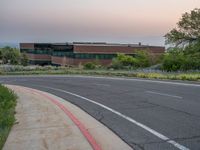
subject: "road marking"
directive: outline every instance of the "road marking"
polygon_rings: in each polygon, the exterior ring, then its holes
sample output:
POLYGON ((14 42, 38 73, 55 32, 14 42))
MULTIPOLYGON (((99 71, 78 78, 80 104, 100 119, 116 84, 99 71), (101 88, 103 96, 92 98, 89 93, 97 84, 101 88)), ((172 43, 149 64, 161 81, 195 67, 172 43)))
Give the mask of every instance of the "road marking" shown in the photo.
POLYGON ((173 140, 171 140, 166 136, 143 124, 119 112, 98 102, 96 102, 92 100, 77 94, 67 91, 60 89, 54 88, 43 86, 34 85, 36 86, 48 89, 52 89, 53 90, 62 92, 82 99, 97 105, 121 117, 138 126, 142 128, 156 136, 161 139, 167 142, 168 143, 172 144, 172 145, 181 150, 188 150, 190 149, 180 144, 173 140))
POLYGON ((146 93, 148 93, 160 95, 165 96, 172 97, 180 99, 184 98, 179 96, 173 95, 162 93, 151 91, 146 91, 146 93))
POLYGON ((111 85, 107 84, 101 84, 95 83, 94 85, 100 86, 104 86, 109 87, 111 85))
MULTIPOLYGON (((116 77, 102 77, 86 76, 79 76, 81 75, 77 76, 79 75, 72 76, 68 75, 69 76, 63 76, 64 77, 69 77, 78 78, 76 77, 81 78, 89 78, 102 79, 106 79, 117 80, 121 80, 136 81, 142 82, 157 83, 167 84, 178 85, 189 86, 193 86, 200 87, 200 84, 184 83, 179 82, 163 81, 156 80, 144 79, 140 79, 126 78, 120 77, 122 78, 116 77)), ((63 77, 61 76, 59 76, 59 77, 63 77)))

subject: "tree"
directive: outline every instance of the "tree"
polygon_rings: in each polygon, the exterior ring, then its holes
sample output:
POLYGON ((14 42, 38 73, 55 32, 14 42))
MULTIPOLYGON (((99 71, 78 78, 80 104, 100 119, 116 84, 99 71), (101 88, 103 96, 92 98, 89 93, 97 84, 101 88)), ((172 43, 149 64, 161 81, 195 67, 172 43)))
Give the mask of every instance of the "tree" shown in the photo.
POLYGON ((200 9, 195 9, 190 12, 191 13, 186 13, 182 16, 181 20, 177 23, 178 27, 172 30, 168 33, 165 35, 167 44, 173 44, 176 46, 169 49, 168 48, 168 53, 165 54, 164 57, 162 66, 164 70, 170 71, 174 71, 183 70, 183 71, 188 70, 200 70, 200 9))
POLYGON ((24 53, 22 53, 21 56, 21 65, 26 66, 27 66, 29 61, 27 55, 24 53))
POLYGON ((15 64, 13 65, 19 64, 20 60, 20 51, 18 49, 9 47, 5 47, 1 49, 1 58, 3 62, 3 64, 8 64, 6 63, 15 64))
POLYGON ((0 60, 2 60, 2 49, 0 49, 0 60))
POLYGON ((151 53, 146 50, 139 50, 137 51, 136 52, 136 58, 138 61, 140 67, 149 67, 149 66, 154 64, 155 63, 152 59, 156 60, 155 59, 155 56, 151 53))
POLYGON ((183 14, 181 19, 177 24, 177 28, 172 29, 170 32, 165 35, 166 40, 166 44, 175 44, 176 48, 177 46, 181 46, 183 47, 186 45, 194 43, 200 42, 200 9, 197 9, 197 8, 188 13, 187 12, 183 14))
POLYGON ((84 65, 85 70, 86 69, 90 69, 91 70, 96 68, 96 66, 94 62, 89 62, 85 64, 84 65))

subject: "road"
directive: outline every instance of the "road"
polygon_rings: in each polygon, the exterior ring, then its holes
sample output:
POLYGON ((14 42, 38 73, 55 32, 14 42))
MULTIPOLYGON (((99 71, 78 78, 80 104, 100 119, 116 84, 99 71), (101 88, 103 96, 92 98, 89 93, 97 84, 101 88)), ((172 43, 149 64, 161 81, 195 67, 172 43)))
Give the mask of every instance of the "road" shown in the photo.
POLYGON ((163 150, 174 149, 189 150, 187 149, 196 150, 200 150, 200 84, 180 82, 173 82, 137 79, 110 78, 96 77, 68 76, 30 76, 14 77, 16 76, 8 77, 5 76, 0 78, 0 82, 8 84, 20 85, 37 89, 51 93, 63 98, 78 106, 104 124, 118 135, 134 149, 139 150, 163 150))

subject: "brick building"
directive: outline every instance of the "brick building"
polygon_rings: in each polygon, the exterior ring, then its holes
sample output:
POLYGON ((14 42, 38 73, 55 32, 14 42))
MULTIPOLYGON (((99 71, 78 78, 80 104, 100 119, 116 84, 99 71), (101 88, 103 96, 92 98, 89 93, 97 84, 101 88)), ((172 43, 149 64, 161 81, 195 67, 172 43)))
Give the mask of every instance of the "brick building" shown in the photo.
POLYGON ((22 53, 26 53, 29 59, 30 64, 41 65, 63 65, 61 66, 70 65, 70 66, 82 64, 89 62, 97 61, 97 59, 99 63, 103 65, 109 65, 114 57, 116 57, 117 53, 122 53, 133 56, 135 55, 135 51, 142 50, 146 50, 155 54, 156 55, 160 55, 164 53, 165 49, 164 47, 156 46, 150 46, 138 44, 119 44, 97 43, 79 43, 73 42, 75 43, 20 43, 20 50, 22 53))

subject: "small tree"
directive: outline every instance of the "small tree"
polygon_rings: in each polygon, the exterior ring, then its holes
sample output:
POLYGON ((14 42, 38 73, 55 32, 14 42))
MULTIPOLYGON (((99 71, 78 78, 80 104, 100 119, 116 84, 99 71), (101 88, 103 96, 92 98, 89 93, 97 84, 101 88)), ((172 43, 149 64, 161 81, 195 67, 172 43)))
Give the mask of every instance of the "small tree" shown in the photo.
POLYGON ((175 48, 174 49, 165 54, 165 56, 163 60, 163 64, 162 66, 164 70, 169 71, 176 71, 180 70, 184 71, 189 70, 199 70, 200 68, 200 54, 196 53, 195 55, 191 54, 192 55, 185 55, 185 53, 181 50, 183 49, 175 48))
POLYGON ((89 62, 84 64, 84 69, 88 69, 91 70, 96 68, 96 64, 93 62, 89 62))
POLYGON ((177 48, 175 49, 174 49, 165 54, 165 56, 163 60, 163 64, 162 66, 164 70, 169 71, 176 71, 181 69, 182 64, 184 60, 184 56, 182 51, 180 51, 182 50, 177 48))
POLYGON ((129 67, 128 68, 132 67, 135 68, 139 66, 138 61, 137 59, 131 56, 120 53, 116 55, 118 56, 112 60, 112 67, 116 69, 121 69, 125 68, 129 67))
POLYGON ((19 64, 20 60, 20 51, 18 49, 9 47, 5 47, 1 49, 1 55, 3 63, 5 64, 9 63, 14 65, 19 64))
POLYGON ((2 58, 2 49, 0 47, 0 61, 2 58))
POLYGON ((139 50, 137 51, 136 52, 136 57, 138 61, 140 67, 147 67, 151 65, 153 64, 153 61, 152 64, 151 63, 152 59, 151 61, 151 57, 150 53, 144 50, 139 50))
POLYGON ((121 53, 116 55, 118 56, 112 60, 112 67, 116 69, 121 69, 125 68, 129 67, 128 68, 149 67, 151 65, 155 64, 157 61, 157 59, 154 54, 151 53, 147 51, 143 50, 138 50, 137 52, 136 50, 135 57, 129 55, 121 54, 121 53))
POLYGON ((0 47, 0 64, 2 64, 3 63, 2 58, 2 49, 0 47))
POLYGON ((24 53, 22 53, 21 56, 21 65, 26 66, 28 65, 29 61, 27 55, 24 53))

